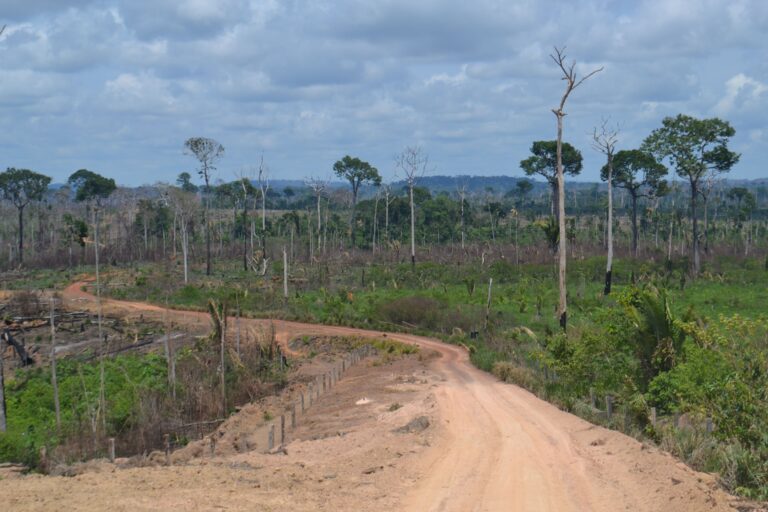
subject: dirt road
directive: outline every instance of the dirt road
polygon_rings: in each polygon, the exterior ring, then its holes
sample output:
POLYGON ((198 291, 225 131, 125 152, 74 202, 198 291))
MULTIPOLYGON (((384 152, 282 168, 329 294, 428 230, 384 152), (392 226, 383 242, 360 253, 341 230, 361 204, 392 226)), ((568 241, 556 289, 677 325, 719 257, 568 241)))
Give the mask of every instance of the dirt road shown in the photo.
MULTIPOLYGON (((280 464, 296 464, 305 469, 320 460, 325 465, 321 471, 339 471, 333 492, 314 483, 315 473, 305 479, 300 475, 290 487, 274 483, 273 492, 253 494, 251 487, 218 491, 208 486, 204 495, 184 478, 224 478, 223 469, 243 460, 269 465, 264 459, 236 457, 211 465, 128 470, 111 473, 108 479, 90 478, 65 480, 39 477, 24 479, 12 489, 0 481, 0 500, 7 495, 22 496, 53 492, 64 485, 63 501, 79 492, 109 493, 111 509, 158 510, 174 506, 200 510, 219 508, 234 510, 318 510, 491 511, 691 511, 757 510, 720 490, 712 476, 696 472, 665 453, 619 433, 600 428, 560 410, 520 388, 503 383, 471 366, 465 350, 423 337, 392 333, 388 337, 436 351, 440 356, 429 361, 421 387, 413 393, 401 412, 389 414, 382 407, 364 421, 357 422, 348 437, 315 441, 297 441, 288 446, 288 459, 280 464), (433 420, 426 434, 405 439, 391 434, 392 426, 426 410, 433 420), (146 500, 147 487, 164 486, 163 500, 146 500), (363 472, 365 479, 359 478, 359 468, 369 464, 383 471, 363 472)), ((388 385, 382 379, 398 378, 394 369, 390 375, 378 374, 372 369, 358 369, 358 374, 329 394, 339 393, 334 412, 342 420, 355 407, 353 399, 366 382, 373 393, 388 385)), ((282 343, 299 334, 382 336, 380 332, 277 321, 273 322, 282 343)), ((105 309, 162 314, 164 309, 144 304, 108 300, 105 309)), ((92 308, 92 298, 76 284, 66 290, 65 297, 92 308)), ((208 321, 206 316, 197 312, 170 312, 175 321, 208 321)), ((329 414, 320 403, 316 415, 329 414)), ((248 320, 257 326, 265 321, 248 320)))

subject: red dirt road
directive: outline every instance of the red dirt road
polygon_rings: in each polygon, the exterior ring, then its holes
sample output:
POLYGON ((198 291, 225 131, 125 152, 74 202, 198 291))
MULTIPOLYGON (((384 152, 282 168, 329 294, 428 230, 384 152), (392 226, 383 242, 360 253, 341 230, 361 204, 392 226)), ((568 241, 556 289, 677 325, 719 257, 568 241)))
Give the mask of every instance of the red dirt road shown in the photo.
MULTIPOLYGON (((368 499, 363 482, 359 490, 346 488, 343 502, 326 501, 322 509, 349 510, 459 511, 654 511, 697 512, 753 509, 719 488, 711 475, 695 472, 669 455, 619 433, 598 427, 559 409, 516 386, 505 384, 470 365, 465 350, 423 337, 392 333, 387 337, 437 351, 441 356, 429 361, 429 370, 435 377, 427 391, 434 406, 429 438, 417 455, 403 458, 398 470, 400 479, 390 476, 384 488, 392 494, 377 503, 368 499)), ((299 334, 382 336, 378 331, 274 321, 278 338, 282 343, 299 334)), ((288 499, 285 507, 261 507, 234 492, 220 496, 219 508, 239 510, 306 510, 288 499)), ((164 313, 163 307, 105 299, 104 309, 148 313, 164 313)), ((93 307, 93 297, 82 291, 78 282, 65 290, 65 299, 82 301, 83 307, 93 307)), ((174 322, 207 321, 207 315, 191 312, 171 311, 174 322)), ((149 468, 113 473, 112 479, 125 472, 124 486, 130 486, 138 473, 149 468)), ((188 485, 175 488, 169 480, 164 493, 187 495, 188 485)), ((303 456, 312 459, 312 442, 300 444, 303 456)), ((389 437, 373 435, 368 442, 385 446, 389 437)), ((24 485, 46 487, 46 478, 39 478, 24 485)), ((265 326, 268 320, 243 320, 254 326, 265 326)), ((93 492, 99 493, 98 479, 87 482, 93 492)), ((0 497, 14 490, 0 482, 0 497)), ((116 481, 104 492, 114 492, 121 485, 116 481)), ((188 468, 162 468, 166 471, 188 472, 188 468)), ((151 504, 144 503, 139 509, 155 510, 151 504)), ((156 510, 164 509, 158 501, 156 510)))

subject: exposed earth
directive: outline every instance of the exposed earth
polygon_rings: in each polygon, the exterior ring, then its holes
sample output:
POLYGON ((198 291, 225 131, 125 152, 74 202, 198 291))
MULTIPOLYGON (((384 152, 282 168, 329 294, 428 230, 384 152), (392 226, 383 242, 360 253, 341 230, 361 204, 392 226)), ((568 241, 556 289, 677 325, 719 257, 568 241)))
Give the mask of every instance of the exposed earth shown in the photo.
MULTIPOLYGON (((420 346, 420 354, 391 359, 367 358, 349 369, 335 387, 318 399, 286 437, 284 449, 271 452, 222 450, 213 455, 200 448, 174 453, 173 464, 123 469, 116 463, 93 461, 86 472, 73 477, 13 476, 0 479, 0 502, 3 510, 233 510, 466 511, 701 511, 765 510, 725 493, 712 475, 694 471, 661 450, 624 435, 591 424, 471 366, 465 349, 427 338, 390 332, 385 337, 420 346)), ((274 321, 277 339, 289 351, 288 343, 299 335, 383 337, 378 331, 274 321)), ((104 310, 163 316, 162 307, 105 299, 104 310)), ((242 433, 263 424, 262 418, 248 415, 247 407, 220 427, 225 437, 228 427, 242 433)), ((94 298, 78 282, 64 291, 65 300, 78 302, 83 309, 95 308, 94 298)), ((206 314, 174 310, 168 313, 173 322, 207 323, 206 314)), ((248 319, 242 322, 251 328, 264 328, 268 321, 248 319)))

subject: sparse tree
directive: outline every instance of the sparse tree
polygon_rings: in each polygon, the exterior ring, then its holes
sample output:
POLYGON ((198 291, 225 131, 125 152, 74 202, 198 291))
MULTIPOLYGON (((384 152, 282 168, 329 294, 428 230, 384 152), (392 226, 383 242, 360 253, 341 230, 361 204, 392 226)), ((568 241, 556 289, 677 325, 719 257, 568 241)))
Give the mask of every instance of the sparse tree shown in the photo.
POLYGON ((566 231, 565 210, 564 175, 563 142, 562 143, 563 121, 566 114, 564 110, 568 98, 572 92, 586 80, 603 69, 601 68, 592 71, 580 79, 576 79, 575 62, 567 64, 564 49, 554 48, 555 53, 550 56, 562 73, 561 79, 567 83, 558 107, 551 110, 557 118, 556 160, 558 204, 559 242, 559 263, 558 267, 559 295, 558 313, 560 326, 565 332, 567 324, 566 256, 566 241, 567 235, 566 231))
POLYGON ((350 183, 352 195, 352 202, 350 216, 350 245, 354 248, 355 238, 356 210, 360 186, 366 183, 377 185, 381 185, 381 177, 377 169, 367 162, 355 157, 347 155, 340 160, 334 163, 333 170, 337 177, 347 180, 350 183))
POLYGON ((305 184, 311 189, 316 200, 317 218, 317 243, 318 253, 320 253, 321 242, 322 240, 321 203, 323 195, 324 195, 328 185, 328 180, 326 179, 312 177, 305 180, 305 184))
POLYGON ((5 199, 9 201, 17 208, 18 214, 18 263, 23 264, 24 240, 24 208, 34 201, 42 201, 52 178, 27 169, 8 168, 5 172, 0 173, 0 191, 5 199))
POLYGON ((198 187, 191 182, 191 175, 187 172, 183 172, 178 175, 176 182, 179 187, 186 192, 193 192, 193 193, 198 191, 198 187))
POLYGON ((613 162, 615 151, 615 147, 618 140, 619 127, 609 127, 606 119, 599 130, 596 127, 593 131, 593 140, 592 144, 594 149, 606 156, 606 163, 604 167, 604 172, 600 177, 607 182, 608 194, 607 217, 607 257, 604 292, 604 295, 609 295, 611 290, 612 278, 613 248, 613 188, 614 166, 613 162))
POLYGON ((644 141, 641 149, 650 152, 659 160, 668 160, 681 178, 687 179, 690 187, 690 215, 692 230, 691 250, 692 254, 691 271, 693 276, 697 276, 701 269, 700 254, 700 244, 698 226, 698 204, 701 182, 710 173, 722 174, 727 172, 739 161, 740 155, 728 149, 728 142, 735 134, 735 130, 729 123, 718 118, 698 119, 682 114, 675 117, 667 117, 662 122, 662 127, 655 130, 644 141))
MULTIPOLYGON (((270 187, 269 178, 269 169, 265 163, 263 155, 262 154, 258 169, 257 179, 259 186, 262 208, 262 230, 263 236, 266 236, 266 203, 267 193, 270 187)), ((262 242, 262 248, 265 249, 265 239, 262 242)))
POLYGON ((536 141, 532 143, 531 150, 532 156, 520 162, 520 166, 527 176, 539 175, 543 177, 550 186, 552 195, 551 208, 551 216, 557 219, 558 215, 557 203, 558 193, 558 147, 561 147, 561 159, 564 173, 574 177, 582 171, 582 157, 581 152, 565 141, 559 146, 556 140, 551 141, 536 141))
POLYGON ((414 195, 414 187, 418 179, 426 173, 428 162, 428 157, 420 146, 409 146, 404 149, 395 159, 396 166, 404 175, 409 191, 410 217, 410 238, 411 258, 412 268, 415 269, 415 218, 414 195))
MULTIPOLYGON (((627 190, 630 196, 632 235, 632 253, 635 259, 638 255, 638 224, 637 215, 639 197, 658 197, 664 195, 667 189, 667 184, 663 178, 667 173, 666 167, 658 162, 651 154, 638 150, 622 150, 617 152, 613 158, 613 185, 627 190)), ((602 180, 607 180, 608 170, 606 164, 601 171, 602 180)))
POLYGON ((168 191, 168 201, 173 209, 177 219, 177 226, 180 234, 183 263, 184 283, 188 285, 189 279, 189 248, 190 226, 193 218, 199 210, 199 201, 194 193, 184 191, 182 188, 170 187, 168 191))
POLYGON ((238 188, 237 193, 242 206, 242 225, 241 234, 243 239, 242 248, 243 271, 248 271, 248 232, 249 228, 248 207, 249 197, 254 196, 256 191, 252 183, 251 174, 247 171, 242 171, 237 181, 238 188))
POLYGON ((206 275, 210 275, 212 270, 211 263, 211 228, 209 215, 210 207, 210 189, 211 181, 216 162, 224 155, 225 149, 221 144, 213 139, 202 137, 194 137, 186 140, 184 146, 187 153, 195 157, 201 165, 198 171, 199 175, 203 178, 205 184, 204 219, 206 238, 206 275))

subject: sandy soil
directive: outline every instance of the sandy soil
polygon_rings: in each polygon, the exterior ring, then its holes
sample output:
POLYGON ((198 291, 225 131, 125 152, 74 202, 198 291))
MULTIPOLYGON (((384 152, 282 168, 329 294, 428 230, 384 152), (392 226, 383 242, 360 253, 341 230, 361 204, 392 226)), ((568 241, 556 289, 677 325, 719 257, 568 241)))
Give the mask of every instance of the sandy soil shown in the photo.
MULTIPOLYGON (((5 510, 263 510, 546 511, 691 511, 763 510, 732 497, 719 488, 714 477, 694 471, 667 454, 624 435, 598 427, 562 411, 515 386, 498 382, 495 378, 472 367, 464 350, 422 337, 390 333, 388 337, 421 346, 421 357, 412 357, 381 365, 370 360, 351 369, 332 391, 320 398, 290 435, 284 452, 272 455, 251 452, 192 459, 180 466, 120 469, 108 463, 94 464, 94 471, 73 478, 30 476, 0 481, 0 502, 5 510), (396 430, 419 416, 430 419, 427 429, 401 433, 396 430)), ((382 336, 380 332, 275 321, 278 338, 283 344, 298 334, 382 336)), ((161 307, 107 300, 105 307, 145 314, 163 314, 161 307)), ((75 284, 66 291, 66 296, 92 308, 92 299, 75 284)), ((207 321, 200 313, 172 312, 175 322, 207 321)), ((249 320, 249 324, 262 327, 265 321, 249 320)))

